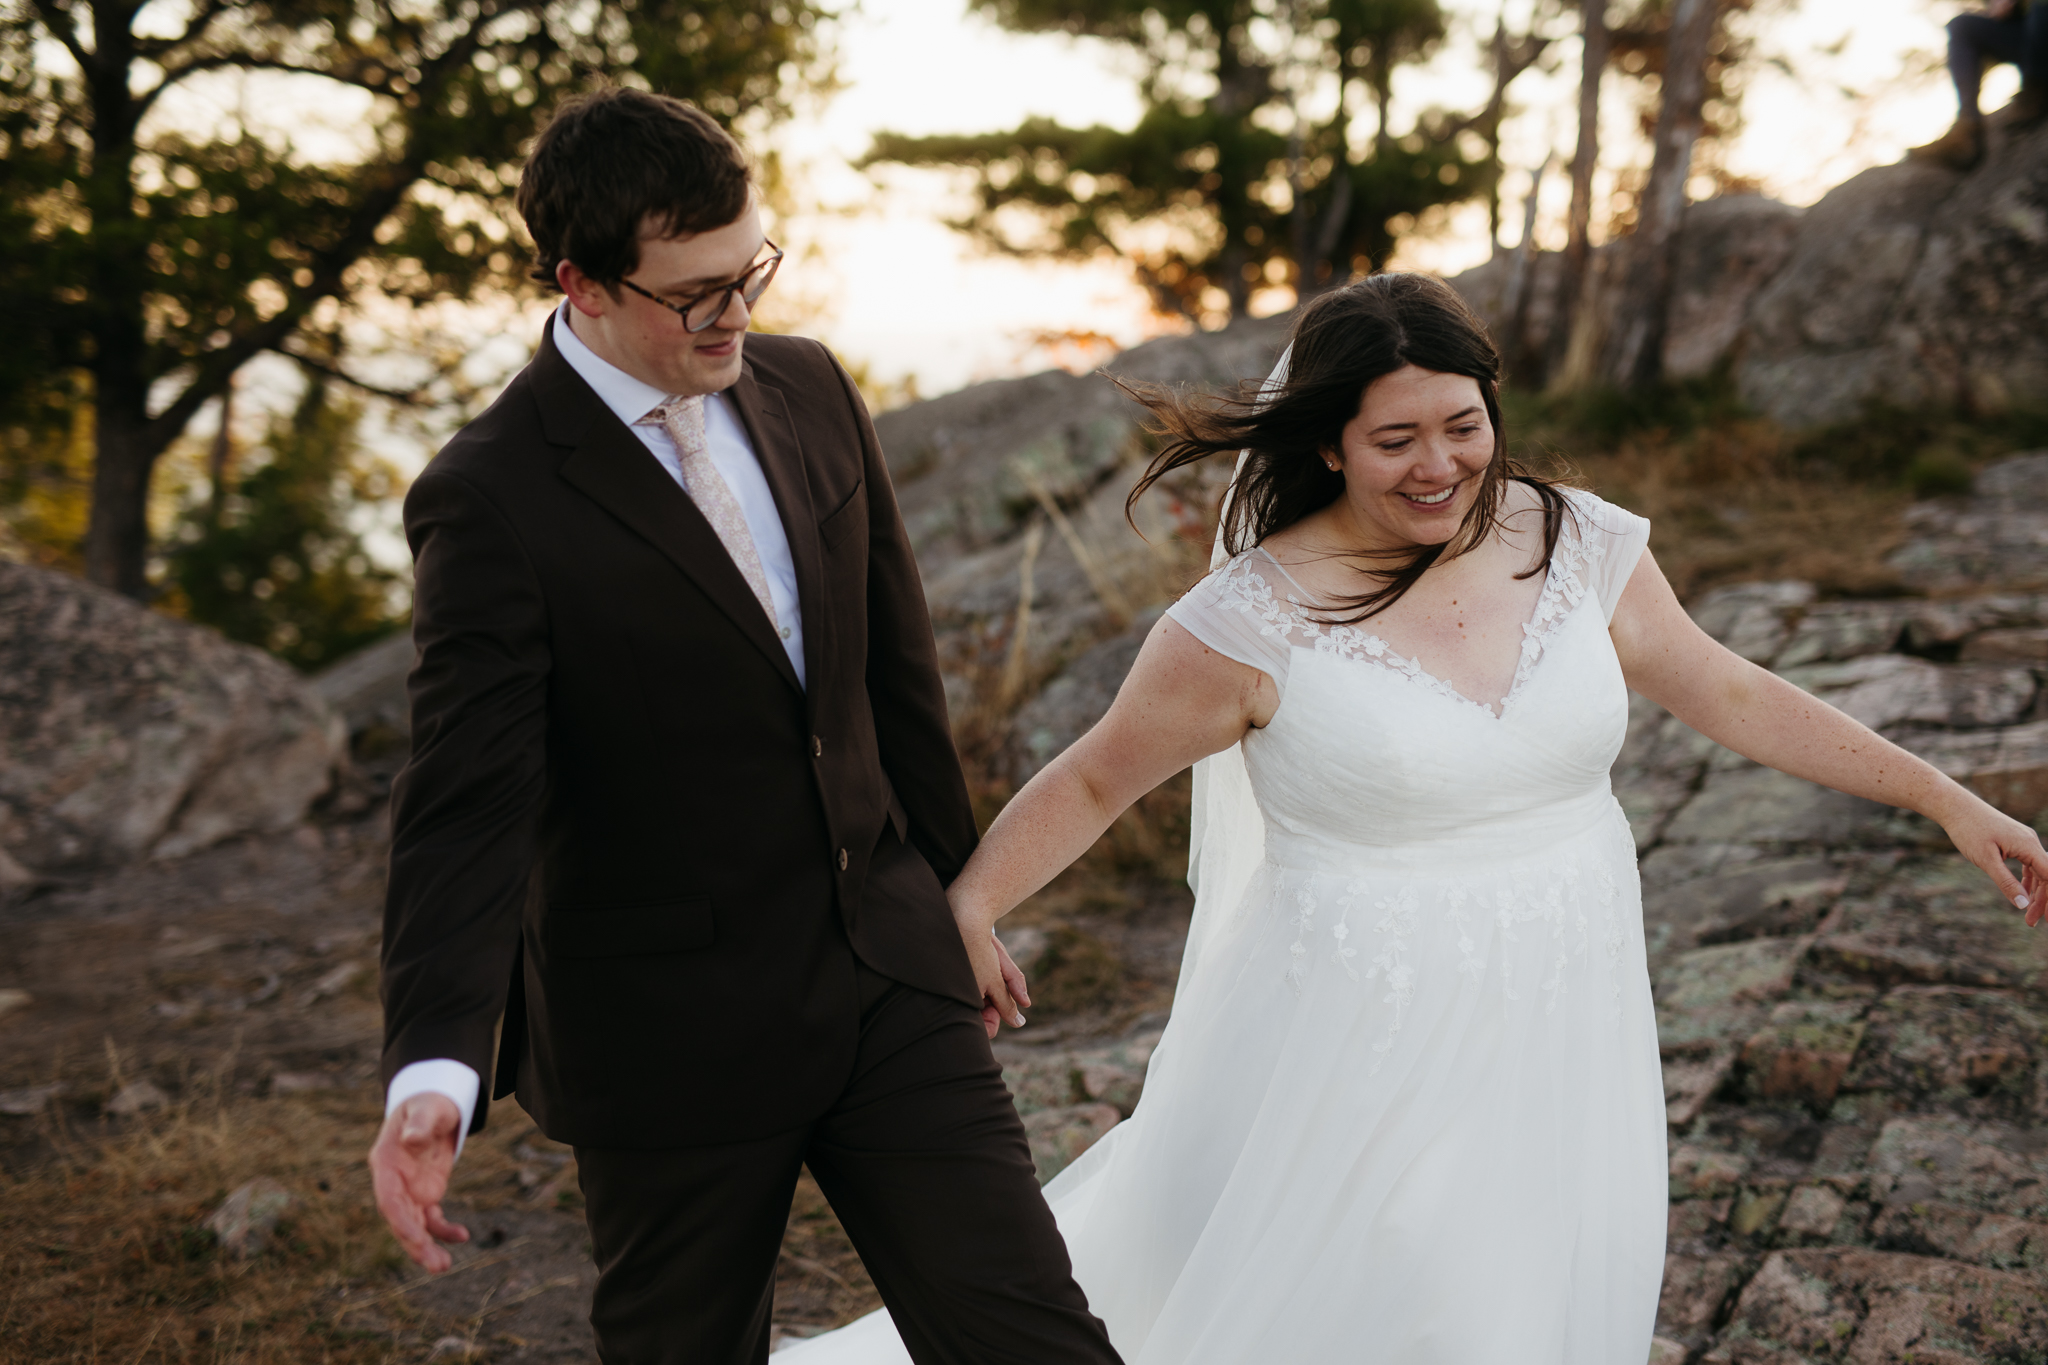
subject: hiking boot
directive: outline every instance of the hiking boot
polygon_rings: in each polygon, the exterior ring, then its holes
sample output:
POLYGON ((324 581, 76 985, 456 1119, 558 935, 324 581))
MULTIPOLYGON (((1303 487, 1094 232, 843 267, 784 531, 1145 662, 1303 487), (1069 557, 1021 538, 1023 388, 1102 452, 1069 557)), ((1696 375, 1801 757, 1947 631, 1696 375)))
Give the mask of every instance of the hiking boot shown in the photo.
POLYGON ((2048 116, 2048 86, 2025 87, 2005 106, 1990 118, 1995 125, 2008 130, 2021 131, 2037 126, 2048 116))
POLYGON ((1960 118, 1942 137, 1930 143, 1912 148, 1907 152, 1910 159, 1942 165, 1957 171, 1968 171, 1977 165, 1984 153, 1984 136, 1981 121, 1960 118))

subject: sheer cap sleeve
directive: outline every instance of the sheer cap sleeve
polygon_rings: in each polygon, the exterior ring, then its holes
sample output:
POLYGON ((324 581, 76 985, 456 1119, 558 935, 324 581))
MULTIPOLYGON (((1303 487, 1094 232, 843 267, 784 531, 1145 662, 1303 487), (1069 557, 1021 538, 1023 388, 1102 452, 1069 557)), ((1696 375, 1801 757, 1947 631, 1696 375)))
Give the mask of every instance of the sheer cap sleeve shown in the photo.
POLYGON ((1583 490, 1562 489, 1579 516, 1579 532, 1589 552, 1588 585, 1599 599, 1606 621, 1611 622, 1629 580, 1647 545, 1651 527, 1650 521, 1583 490))
POLYGON ((1264 551, 1255 549, 1234 557, 1204 578, 1165 613, 1211 650, 1269 675, 1277 688, 1284 690, 1291 644, 1284 599, 1277 600, 1267 573, 1273 570, 1264 551))

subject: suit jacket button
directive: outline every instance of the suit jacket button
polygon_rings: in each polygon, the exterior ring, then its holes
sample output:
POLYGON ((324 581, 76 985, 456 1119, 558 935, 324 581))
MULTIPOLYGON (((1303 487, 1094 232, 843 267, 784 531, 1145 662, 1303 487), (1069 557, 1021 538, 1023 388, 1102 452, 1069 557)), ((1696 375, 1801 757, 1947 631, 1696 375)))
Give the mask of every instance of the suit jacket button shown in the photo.
POLYGON ((846 850, 843 848, 838 851, 838 866, 841 871, 847 870, 849 866, 849 856, 846 850))
POLYGON ((813 735, 812 740, 814 757, 822 757, 822 739, 813 735))

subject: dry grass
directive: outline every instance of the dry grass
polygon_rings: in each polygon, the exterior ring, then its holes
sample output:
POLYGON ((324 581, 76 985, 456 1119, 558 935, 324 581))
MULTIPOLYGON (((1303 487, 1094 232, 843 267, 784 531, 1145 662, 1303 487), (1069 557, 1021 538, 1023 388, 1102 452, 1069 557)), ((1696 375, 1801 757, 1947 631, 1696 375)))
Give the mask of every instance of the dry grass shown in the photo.
POLYGON ((2048 445, 2048 414, 2019 412, 1974 419, 1951 414, 1876 411, 1829 428, 1795 433, 1742 412, 1724 387, 1707 381, 1626 403, 1606 395, 1564 404, 1504 395, 1515 452, 1538 472, 1561 474, 1654 521, 1651 549, 1682 600, 1690 601, 1720 585, 1748 581, 1798 578, 1815 583, 1824 597, 1887 596, 1903 589, 1884 561, 1904 538, 1902 514, 1915 499, 1964 492, 1975 469, 2019 451, 2048 445))
POLYGON ((1824 596, 1885 596, 1899 591, 1899 581, 1884 561, 1904 537, 1901 515, 1915 495, 1903 479, 1858 479, 1802 468, 1789 457, 1787 437, 1766 423, 1741 422, 1678 437, 1657 431, 1623 437, 1608 450, 1570 459, 1542 458, 1530 462, 1544 472, 1562 474, 1653 521, 1652 550, 1681 600, 1690 600, 1715 587, 1746 580, 1799 579, 1815 582, 1824 596))
MULTIPOLYGON (((350 1365, 424 1360, 444 1338, 468 1341, 490 1358, 524 1343, 501 1332, 497 1314, 516 1306, 474 1270, 503 1272, 519 1260, 535 1293, 564 1285, 587 1260, 574 1162, 567 1149, 545 1139, 515 1105, 499 1105, 487 1130, 467 1143, 449 1196, 456 1215, 481 1239, 450 1275, 430 1279, 406 1262, 374 1211, 364 1153, 380 1114, 370 1088, 260 1099, 236 1095, 200 1076, 187 1089, 187 1099, 119 1125, 49 1112, 38 1121, 49 1159, 14 1177, 0 1177, 0 1361, 104 1365, 350 1365), (295 1199, 269 1249, 245 1262, 226 1257, 203 1222, 231 1190, 257 1174, 279 1181, 295 1199), (494 1247, 485 1230, 507 1210, 552 1219, 566 1234, 548 1254, 520 1236, 494 1247)), ((776 1323, 805 1332, 842 1324, 879 1306, 879 1298, 827 1202, 805 1172, 796 1193, 777 1277, 776 1323)))
POLYGON ((45 1120, 56 1159, 25 1177, 8 1180, 0 1198, 0 1338, 10 1360, 60 1362, 380 1362, 399 1358, 402 1341, 383 1325, 391 1310, 366 1326, 337 1320, 337 1312, 357 1287, 394 1280, 401 1265, 370 1204, 362 1135, 375 1120, 374 1099, 364 1094, 331 1093, 268 1101, 223 1101, 198 1086, 201 1095, 120 1132, 79 1130, 53 1113, 45 1120), (259 1171, 280 1181, 297 1200, 273 1249, 244 1263, 224 1258, 201 1223, 227 1193, 259 1171))

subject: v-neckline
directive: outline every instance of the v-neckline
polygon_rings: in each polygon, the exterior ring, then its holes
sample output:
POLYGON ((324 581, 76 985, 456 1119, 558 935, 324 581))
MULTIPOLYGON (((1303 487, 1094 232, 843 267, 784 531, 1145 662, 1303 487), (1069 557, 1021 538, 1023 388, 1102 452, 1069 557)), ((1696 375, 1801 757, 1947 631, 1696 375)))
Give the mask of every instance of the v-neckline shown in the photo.
MULTIPOLYGON (((1568 517, 1547 564, 1544 581, 1522 626, 1522 642, 1517 652, 1516 666, 1507 691, 1493 706, 1476 700, 1421 665, 1419 656, 1405 656, 1385 639, 1356 625, 1316 623, 1307 619, 1308 605, 1290 595, 1288 600, 1311 630, 1334 637, 1340 632, 1358 639, 1370 661, 1424 684, 1429 689, 1483 713, 1496 722, 1504 719, 1508 708, 1533 673, 1548 633, 1542 629, 1546 605, 1560 592, 1559 575, 1567 548, 1566 537, 1572 534, 1571 521, 1568 517), (1381 656, 1388 656, 1394 661, 1391 665, 1381 656)), ((1306 597, 1310 595, 1304 585, 1263 545, 1256 549, 1276 568, 1289 585, 1306 597)))

